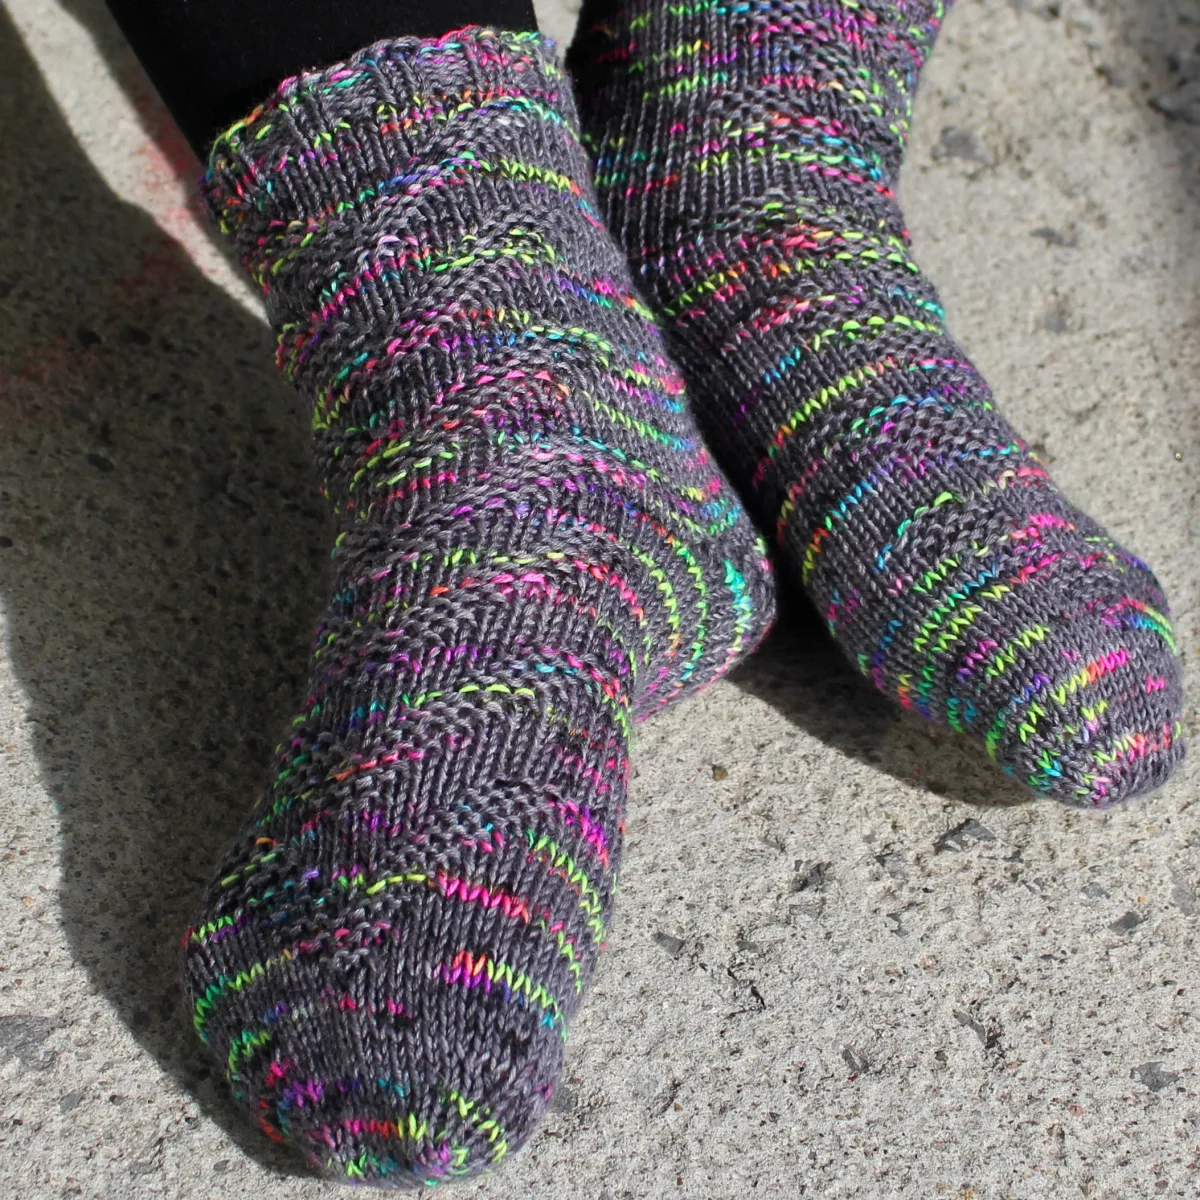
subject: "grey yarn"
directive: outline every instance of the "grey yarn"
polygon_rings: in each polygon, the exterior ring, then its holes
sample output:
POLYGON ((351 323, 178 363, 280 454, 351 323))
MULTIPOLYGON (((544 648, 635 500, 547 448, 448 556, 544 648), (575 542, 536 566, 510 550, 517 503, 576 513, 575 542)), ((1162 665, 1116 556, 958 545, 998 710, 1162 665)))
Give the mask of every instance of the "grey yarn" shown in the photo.
POLYGON ((316 461, 338 529, 332 601, 314 639, 311 691, 277 753, 276 771, 185 939, 186 985, 196 1024, 253 1120, 330 1175, 387 1186, 418 1185, 476 1172, 524 1142, 547 1104, 561 1070, 565 1029, 592 972, 609 918, 627 788, 629 723, 715 679, 757 644, 772 616, 772 587, 761 544, 699 440, 680 382, 618 251, 597 219, 570 94, 540 37, 471 30, 433 42, 408 39, 371 46, 344 64, 291 80, 214 146, 204 188, 207 204, 265 294, 283 368, 313 405, 316 461))
POLYGON ((875 686, 908 708, 979 740, 1002 768, 1036 791, 1077 805, 1102 806, 1161 785, 1183 755, 1181 674, 1164 594, 1151 571, 1062 496, 1028 446, 998 414, 989 389, 948 334, 937 294, 912 261, 895 191, 919 72, 948 6, 936 0, 631 0, 617 9, 603 0, 585 12, 571 58, 602 206, 666 330, 669 345, 688 378, 699 423, 761 529, 775 538, 781 563, 802 585, 848 657, 875 686))

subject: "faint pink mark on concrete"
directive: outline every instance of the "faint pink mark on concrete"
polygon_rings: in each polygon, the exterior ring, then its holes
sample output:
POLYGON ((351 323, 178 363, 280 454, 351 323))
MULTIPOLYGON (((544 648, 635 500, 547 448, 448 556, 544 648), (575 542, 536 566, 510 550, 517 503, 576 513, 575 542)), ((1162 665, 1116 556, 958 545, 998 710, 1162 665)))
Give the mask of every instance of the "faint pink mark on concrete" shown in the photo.
POLYGON ((118 82, 133 104, 146 138, 137 154, 142 164, 140 176, 145 188, 160 202, 154 206, 156 217, 173 237, 189 248, 207 239, 207 219, 198 199, 196 183, 205 170, 137 62, 131 62, 118 72, 118 82))
POLYGON ((102 360, 103 346, 133 326, 152 331, 174 320, 169 306, 172 299, 192 290, 200 276, 180 243, 147 220, 144 233, 130 247, 134 260, 133 269, 125 275, 103 275, 90 280, 95 296, 78 315, 79 328, 68 328, 41 344, 24 345, 19 354, 0 354, 0 426, 32 422, 54 423, 69 406, 86 401, 105 381, 107 368, 102 360), (96 331, 84 327, 97 320, 96 331))
POLYGON ((50 424, 58 422, 69 405, 87 396, 98 379, 99 365, 93 346, 84 347, 64 333, 58 335, 47 344, 29 349, 24 357, 14 360, 0 359, 0 425, 12 426, 19 423, 40 422, 50 424))
POLYGON ((129 306, 131 315, 156 324, 163 298, 183 290, 195 276, 195 268, 178 241, 156 228, 142 247, 134 270, 113 280, 124 303, 129 306))

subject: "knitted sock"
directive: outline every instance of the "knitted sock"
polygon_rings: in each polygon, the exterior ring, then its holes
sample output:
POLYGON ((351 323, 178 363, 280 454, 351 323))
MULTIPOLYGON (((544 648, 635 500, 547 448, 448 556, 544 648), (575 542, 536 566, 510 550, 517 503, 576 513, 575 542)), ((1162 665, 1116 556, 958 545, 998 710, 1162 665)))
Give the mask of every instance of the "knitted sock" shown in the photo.
POLYGON ((688 383, 702 429, 761 528, 775 535, 783 562, 797 576, 847 655, 879 689, 927 717, 976 736, 1003 768, 1036 790, 1079 805, 1104 805, 1162 783, 1182 754, 1180 675, 1163 595, 1150 571, 1058 493, 1040 462, 996 411, 988 388, 946 333, 937 295, 909 257, 907 236, 893 190, 907 137, 912 95, 946 6, 938 0, 632 0, 586 12, 570 57, 601 204, 661 320, 688 383))
POLYGON ((544 38, 471 28, 438 40, 383 41, 338 66, 284 81, 269 101, 215 142, 204 187, 207 202, 265 296, 283 370, 312 402, 316 457, 337 528, 332 600, 315 636, 310 691, 279 752, 276 773, 185 937, 186 981, 196 1026, 261 1128, 296 1144, 322 1172, 396 1187, 474 1173, 528 1138, 559 1077, 565 1033, 604 940, 621 840, 630 724, 722 674, 760 639, 773 609, 764 548, 698 439, 681 386, 619 252, 597 217, 572 102, 544 38))

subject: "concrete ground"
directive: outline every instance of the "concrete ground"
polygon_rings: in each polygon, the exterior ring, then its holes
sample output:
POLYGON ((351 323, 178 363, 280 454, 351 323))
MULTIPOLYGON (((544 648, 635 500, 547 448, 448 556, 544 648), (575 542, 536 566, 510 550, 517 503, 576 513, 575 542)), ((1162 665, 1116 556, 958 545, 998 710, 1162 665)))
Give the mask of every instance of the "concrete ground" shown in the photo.
MULTIPOLYGON (((3 0, 0 11, 0 601, 5 617, 0 689, 0 1187, 3 1197, 314 1197, 334 1191, 243 1130, 178 1010, 175 943, 217 854, 238 826, 300 681, 309 627, 321 598, 326 532, 308 472, 303 418, 271 367, 270 340, 255 303, 208 238, 189 197, 196 169, 98 0, 3 0)), ((499 1171, 457 1193, 480 1200, 784 1197, 1128 1198, 1200 1196, 1199 753, 1166 790, 1118 811, 1094 815, 1023 800, 957 742, 893 712, 850 675, 811 628, 793 626, 732 680, 642 730, 619 915, 589 1003, 573 1031, 566 1083, 541 1134, 499 1171)), ((1172 595, 1193 697, 1200 696, 1200 421, 1200 9, 1190 0, 958 0, 924 82, 904 190, 918 257, 939 282, 955 327, 1017 425, 1046 452, 1061 483, 1156 567, 1172 595)))

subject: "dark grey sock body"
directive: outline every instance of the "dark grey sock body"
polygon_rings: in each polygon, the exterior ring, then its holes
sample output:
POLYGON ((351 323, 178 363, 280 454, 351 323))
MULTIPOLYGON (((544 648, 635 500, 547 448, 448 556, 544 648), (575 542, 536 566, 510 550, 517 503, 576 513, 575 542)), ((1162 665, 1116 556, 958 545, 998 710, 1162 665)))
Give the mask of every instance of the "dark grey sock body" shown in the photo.
POLYGON ((602 207, 667 331, 669 346, 688 378, 698 421, 760 527, 775 539, 781 562, 802 584, 837 641, 867 678, 902 705, 978 739, 1005 770, 1036 791, 1079 805, 1105 805, 1160 785, 1183 755, 1181 675, 1164 595, 1150 570, 1062 496, 1037 458, 997 411, 988 387, 947 332, 937 294, 912 261, 895 192, 918 74, 947 7, 938 0, 698 0, 681 4, 630 0, 585 16, 571 56, 602 207))
POLYGON ((763 546, 699 440, 678 378, 619 252, 598 220, 571 101, 547 44, 537 36, 472 30, 443 40, 382 43, 333 68, 293 80, 215 144, 204 193, 266 299, 284 371, 312 402, 316 458, 338 529, 333 599, 314 640, 311 691, 279 750, 276 773, 185 939, 187 986, 196 1024, 255 1122, 295 1144, 326 1174, 390 1186, 418 1185, 478 1171, 524 1142, 547 1104, 561 1069, 566 1024, 579 1003, 605 936, 621 844, 631 723, 718 677, 756 644, 770 619, 773 594, 763 546))

